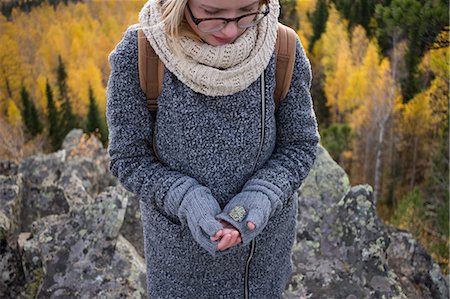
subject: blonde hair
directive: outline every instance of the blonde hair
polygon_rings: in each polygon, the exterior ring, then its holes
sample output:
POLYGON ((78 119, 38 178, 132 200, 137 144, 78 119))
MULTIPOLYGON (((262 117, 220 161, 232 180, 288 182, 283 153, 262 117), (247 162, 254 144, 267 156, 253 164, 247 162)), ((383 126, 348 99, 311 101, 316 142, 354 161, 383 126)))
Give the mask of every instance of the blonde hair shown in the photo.
POLYGON ((186 20, 184 15, 184 11, 186 7, 188 0, 164 0, 160 2, 161 4, 161 9, 162 21, 165 25, 166 33, 171 39, 177 38, 181 36, 186 36, 193 37, 190 35, 196 35, 198 40, 200 38, 192 30, 186 20))

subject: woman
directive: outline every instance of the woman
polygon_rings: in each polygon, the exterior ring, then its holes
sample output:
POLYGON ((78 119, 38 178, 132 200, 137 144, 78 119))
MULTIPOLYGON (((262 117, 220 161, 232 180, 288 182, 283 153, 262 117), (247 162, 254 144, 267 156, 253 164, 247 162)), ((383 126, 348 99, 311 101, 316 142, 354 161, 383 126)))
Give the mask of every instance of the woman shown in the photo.
POLYGON ((319 137, 309 89, 311 81, 310 65, 298 38, 296 51, 294 72, 288 94, 277 109, 274 104, 275 77, 275 46, 279 11, 278 1, 238 0, 150 0, 140 12, 140 25, 130 27, 109 58, 112 70, 107 89, 107 117, 110 133, 109 153, 111 157, 110 170, 126 188, 139 196, 143 226, 149 297, 155 298, 280 298, 292 270, 291 251, 295 236, 297 203, 293 196, 312 166, 319 137), (165 67, 162 93, 159 97, 156 124, 153 128, 145 97, 139 85, 138 69, 137 30, 141 27, 165 67), (152 138, 156 138, 156 155, 151 150, 152 138))

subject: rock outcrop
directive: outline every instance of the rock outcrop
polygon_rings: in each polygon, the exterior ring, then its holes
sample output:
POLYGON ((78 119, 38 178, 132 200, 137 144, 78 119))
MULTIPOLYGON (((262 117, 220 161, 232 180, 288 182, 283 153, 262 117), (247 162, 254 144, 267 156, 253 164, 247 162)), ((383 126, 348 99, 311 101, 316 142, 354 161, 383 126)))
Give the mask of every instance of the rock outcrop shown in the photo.
POLYGON ((294 247, 293 260, 295 269, 286 294, 286 298, 319 298, 334 299, 385 298, 448 298, 448 283, 440 271, 438 266, 410 234, 385 224, 378 218, 372 196, 373 190, 369 185, 350 186, 348 177, 342 169, 335 163, 324 149, 320 147, 318 158, 313 169, 298 191, 299 205, 297 242, 294 247))
MULTIPOLYGON (((146 298, 145 266, 143 256, 137 252, 135 248, 120 232, 125 228, 124 219, 128 209, 128 201, 135 198, 120 186, 107 170, 107 155, 100 142, 95 138, 86 139, 80 130, 74 130, 66 138, 61 151, 47 155, 39 155, 27 158, 18 165, 8 162, 0 163, 0 253, 1 260, 0 298, 146 298)), ((134 234, 142 234, 139 224, 134 230, 134 234)))
MULTIPOLYGON (((32 156, 17 163, 6 161, 0 162, 0 282, 0 298, 146 298, 146 286, 142 231, 137 197, 123 189, 107 171, 108 157, 100 142, 95 138, 86 139, 80 130, 73 130, 65 139, 62 150, 52 154, 32 156)), ((299 207, 297 240, 293 251, 294 272, 285 293, 285 298, 448 298, 448 282, 438 266, 410 234, 384 224, 376 215, 376 208, 372 200, 372 187, 365 185, 351 187, 347 176, 322 147, 318 147, 319 154, 316 164, 298 192, 299 207)))

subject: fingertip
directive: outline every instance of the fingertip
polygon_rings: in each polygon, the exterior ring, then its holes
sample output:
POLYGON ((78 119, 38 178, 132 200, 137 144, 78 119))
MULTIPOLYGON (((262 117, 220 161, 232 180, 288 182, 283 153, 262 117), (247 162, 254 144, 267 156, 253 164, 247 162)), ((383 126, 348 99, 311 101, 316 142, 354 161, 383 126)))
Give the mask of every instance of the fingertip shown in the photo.
POLYGON ((253 224, 253 223, 249 221, 248 223, 247 221, 247 226, 249 229, 250 230, 254 230, 255 228, 255 224, 253 224))

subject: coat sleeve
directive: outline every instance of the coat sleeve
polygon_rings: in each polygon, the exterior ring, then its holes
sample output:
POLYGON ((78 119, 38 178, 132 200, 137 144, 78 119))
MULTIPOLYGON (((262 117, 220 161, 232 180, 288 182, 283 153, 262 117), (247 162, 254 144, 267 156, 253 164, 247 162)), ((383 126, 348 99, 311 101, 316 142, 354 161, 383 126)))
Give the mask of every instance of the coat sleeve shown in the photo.
POLYGON ((140 87, 138 74, 137 31, 129 28, 123 39, 110 54, 109 59, 111 70, 107 88, 107 109, 106 113, 109 132, 109 144, 108 151, 111 159, 109 167, 112 174, 117 177, 123 186, 128 190, 136 194, 144 201, 151 200, 154 205, 168 216, 172 216, 183 223, 184 218, 196 215, 198 220, 204 218, 206 211, 214 214, 220 213, 220 207, 208 188, 201 185, 193 178, 168 168, 156 159, 151 149, 153 134, 151 116, 146 105, 146 98, 140 87))
POLYGON ((310 91, 312 75, 310 63, 300 42, 297 37, 294 72, 286 98, 282 100, 276 114, 276 122, 277 128, 275 149, 271 156, 261 168, 257 170, 245 184, 241 192, 231 199, 218 218, 229 222, 240 230, 244 245, 248 243, 262 231, 271 216, 289 200, 308 174, 316 158, 316 150, 319 139, 318 128, 312 102, 310 91), (246 212, 245 220, 233 217, 237 207, 244 208, 246 212), (245 224, 249 221, 256 225, 256 229, 250 231, 245 224))

